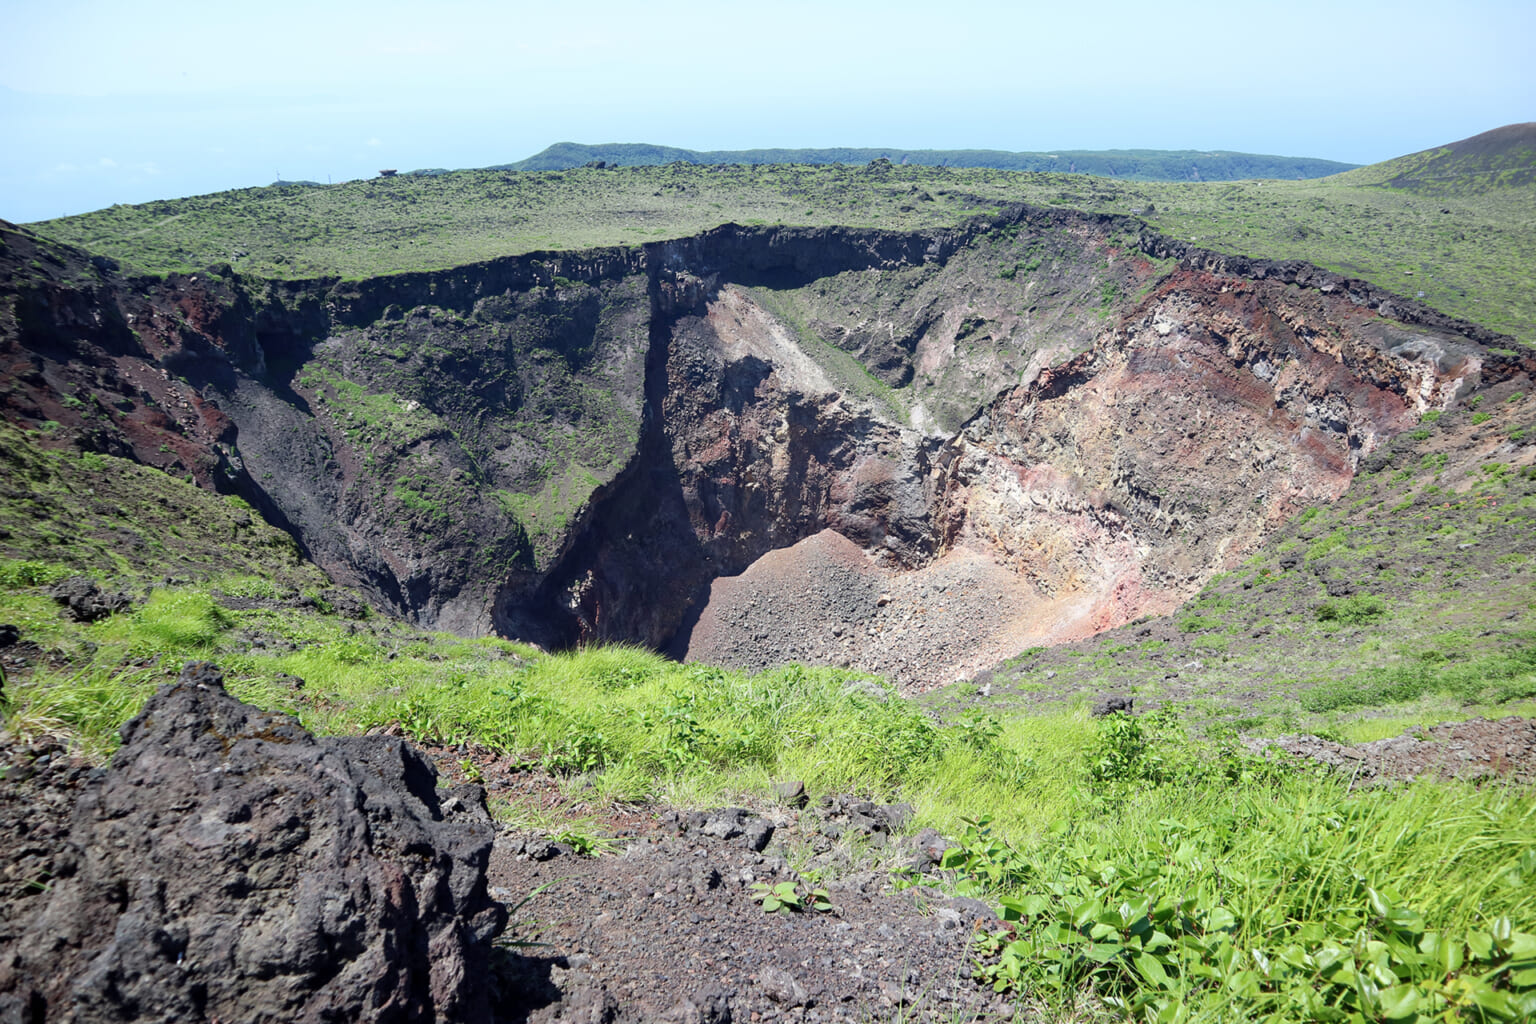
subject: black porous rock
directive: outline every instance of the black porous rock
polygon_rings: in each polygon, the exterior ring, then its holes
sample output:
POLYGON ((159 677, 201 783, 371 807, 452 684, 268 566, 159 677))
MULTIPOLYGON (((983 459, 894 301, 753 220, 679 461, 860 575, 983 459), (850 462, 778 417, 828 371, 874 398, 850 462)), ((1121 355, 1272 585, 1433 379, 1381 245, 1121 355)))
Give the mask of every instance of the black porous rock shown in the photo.
POLYGON ((225 693, 217 667, 193 662, 176 685, 162 688, 121 731, 123 744, 104 776, 88 785, 75 807, 68 836, 76 858, 11 950, 0 949, 0 1021, 294 1021, 488 1022, 491 941, 506 924, 506 909, 488 896, 485 872, 494 834, 477 787, 462 787, 440 798, 433 766, 406 742, 392 737, 314 738, 286 715, 262 713, 225 693))
POLYGON ((678 835, 694 834, 747 847, 756 852, 762 852, 772 839, 775 831, 773 824, 754 812, 744 808, 728 807, 704 811, 696 811, 672 815, 671 822, 678 835))
POLYGON ((94 622, 131 607, 132 601, 127 595, 120 592, 104 591, 96 581, 89 576, 79 575, 61 581, 51 589, 51 594, 57 602, 65 607, 71 617, 80 622, 94 622))
POLYGON ((1132 714, 1134 698, 1129 696, 1111 694, 1101 697, 1092 708, 1091 714, 1095 717, 1105 717, 1112 714, 1119 713, 1132 714))

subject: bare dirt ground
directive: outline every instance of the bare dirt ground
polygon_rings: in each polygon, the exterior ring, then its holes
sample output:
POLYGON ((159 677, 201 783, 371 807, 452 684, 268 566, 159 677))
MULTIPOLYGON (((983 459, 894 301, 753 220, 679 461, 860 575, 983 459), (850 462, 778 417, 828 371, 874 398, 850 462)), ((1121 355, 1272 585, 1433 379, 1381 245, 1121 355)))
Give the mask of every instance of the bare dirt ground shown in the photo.
POLYGON ((878 567, 857 545, 829 529, 790 547, 768 553, 739 576, 718 578, 690 639, 686 659, 755 671, 790 662, 856 667, 885 676, 906 693, 925 692, 983 671, 1051 630, 1049 625, 1065 611, 1021 586, 1017 577, 987 556, 961 547, 920 570, 901 572, 878 567))
MULTIPOLYGON (((803 810, 783 805, 694 813, 658 805, 602 806, 584 804, 542 773, 506 774, 501 760, 468 754, 493 796, 535 803, 546 815, 581 815, 590 830, 618 837, 618 851, 595 857, 578 856, 568 844, 513 829, 502 833, 489 869, 494 893, 508 902, 538 892, 514 917, 515 937, 549 944, 522 949, 510 972, 522 996, 512 1020, 695 1021, 1005 1021, 1028 1018, 1030 1009, 1000 1000, 970 979, 970 936, 996 919, 983 903, 945 897, 932 861, 948 842, 932 831, 911 836, 881 819, 889 810, 843 797, 815 802, 803 810), (825 885, 836 913, 765 914, 752 898, 752 884, 798 878, 825 885), (896 889, 890 871, 905 866, 925 866, 927 886, 896 889), (765 825, 774 826, 761 851, 754 849, 765 825)), ((1430 774, 1469 781, 1536 782, 1536 721, 1512 717, 1442 725, 1353 747, 1305 735, 1253 743, 1330 764, 1360 784, 1387 784, 1430 774)), ((443 749, 436 760, 445 776, 462 775, 466 754, 443 749)))
POLYGON ((993 916, 982 904, 943 897, 928 889, 893 892, 888 874, 859 870, 824 885, 831 910, 766 913, 752 898, 752 884, 795 880, 777 842, 757 853, 749 832, 731 837, 730 815, 713 814, 695 828, 679 828, 632 840, 618 854, 584 858, 536 837, 507 832, 498 840, 489 871, 494 895, 538 894, 519 911, 518 936, 543 944, 521 949, 509 972, 516 980, 510 1020, 725 1021, 954 1020, 1008 1020, 1014 1009, 969 979, 968 955, 972 926, 993 916))

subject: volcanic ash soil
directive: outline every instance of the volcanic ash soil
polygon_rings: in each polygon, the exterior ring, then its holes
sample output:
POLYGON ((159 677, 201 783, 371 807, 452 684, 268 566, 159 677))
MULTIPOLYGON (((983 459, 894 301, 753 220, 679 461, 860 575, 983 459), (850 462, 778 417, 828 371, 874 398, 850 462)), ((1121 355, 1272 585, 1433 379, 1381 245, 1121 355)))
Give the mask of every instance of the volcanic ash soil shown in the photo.
POLYGON ((685 659, 754 671, 792 662, 853 666, 885 676, 906 692, 921 692, 968 677, 1018 650, 1024 637, 1038 634, 1050 616, 1039 599, 1026 594, 1012 574, 984 555, 959 547, 920 571, 896 572, 880 567, 852 542, 828 528, 792 546, 768 553, 739 576, 717 578, 688 640, 685 659))
POLYGON ((766 913, 753 898, 753 885, 797 881, 803 893, 811 886, 791 871, 785 853, 828 845, 826 831, 873 840, 894 855, 930 863, 944 842, 931 833, 899 843, 881 831, 845 823, 861 814, 828 815, 820 829, 789 821, 774 834, 764 817, 734 807, 706 813, 664 815, 653 834, 632 839, 620 854, 580 857, 563 844, 508 831, 499 836, 488 870, 494 896, 536 895, 516 910, 510 930, 515 941, 541 943, 520 947, 505 988, 520 993, 510 1019, 542 1022, 586 1020, 694 1022, 908 1020, 1009 1020, 1015 1007, 970 980, 972 930, 997 918, 979 901, 944 897, 927 887, 894 892, 888 871, 854 870, 822 886, 834 910, 766 913), (772 834, 772 845, 756 850, 772 834))

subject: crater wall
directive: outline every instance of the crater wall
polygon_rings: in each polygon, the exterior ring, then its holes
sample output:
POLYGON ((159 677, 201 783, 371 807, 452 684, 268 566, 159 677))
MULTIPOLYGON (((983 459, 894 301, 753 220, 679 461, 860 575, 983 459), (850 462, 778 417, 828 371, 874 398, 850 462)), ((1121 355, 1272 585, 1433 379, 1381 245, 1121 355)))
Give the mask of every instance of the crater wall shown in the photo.
POLYGON ((446 271, 362 281, 270 282, 217 273, 161 279, 127 279, 108 262, 5 225, 0 238, 0 411, 58 444, 123 454, 245 498, 293 534, 323 568, 419 623, 471 634, 494 631, 555 647, 598 639, 645 643, 690 658, 756 667, 798 658, 883 671, 912 689, 944 683, 1031 645, 1079 636, 1174 607, 1209 578, 1243 559, 1292 514, 1342 493, 1361 458, 1421 414, 1532 362, 1489 352, 1490 332, 1314 267, 1210 254, 1151 234, 1135 220, 1020 208, 944 231, 902 235, 853 229, 738 228, 632 249, 525 256, 446 271))

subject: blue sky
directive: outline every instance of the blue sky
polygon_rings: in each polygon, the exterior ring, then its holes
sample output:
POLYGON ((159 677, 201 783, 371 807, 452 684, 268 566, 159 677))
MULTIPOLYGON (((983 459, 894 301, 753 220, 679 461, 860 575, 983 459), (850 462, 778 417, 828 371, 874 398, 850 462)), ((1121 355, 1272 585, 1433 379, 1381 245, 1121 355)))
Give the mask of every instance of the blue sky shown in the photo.
POLYGON ((650 142, 702 149, 829 145, 1028 150, 1124 148, 1222 149, 1372 162, 1536 117, 1536 5, 1524 2, 1164 3, 798 2, 772 4, 436 2, 304 3, 276 0, 253 4, 0 0, 0 139, 0 218, 28 221, 131 202, 267 184, 276 178, 343 181, 389 168, 470 167, 520 160, 553 142, 650 142))

